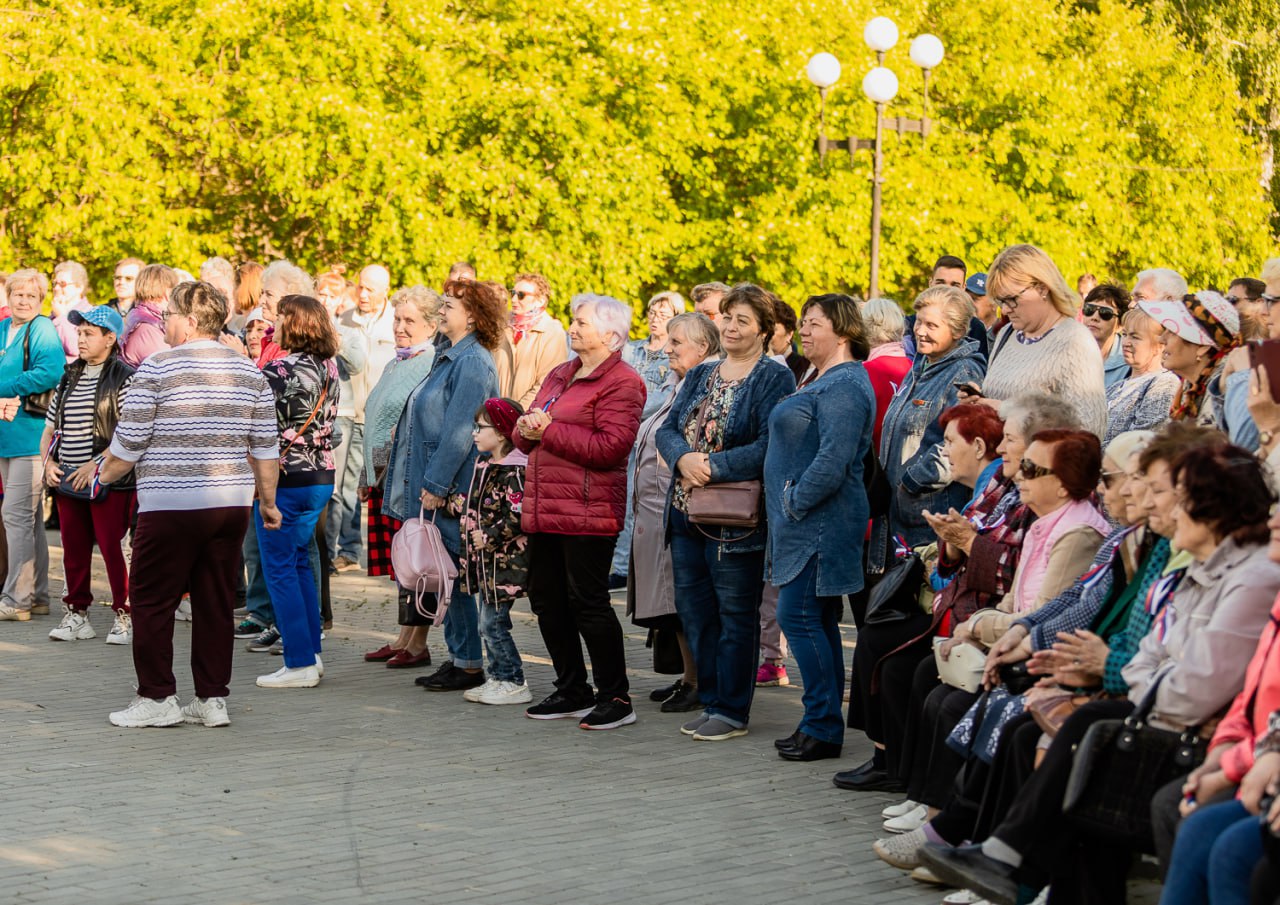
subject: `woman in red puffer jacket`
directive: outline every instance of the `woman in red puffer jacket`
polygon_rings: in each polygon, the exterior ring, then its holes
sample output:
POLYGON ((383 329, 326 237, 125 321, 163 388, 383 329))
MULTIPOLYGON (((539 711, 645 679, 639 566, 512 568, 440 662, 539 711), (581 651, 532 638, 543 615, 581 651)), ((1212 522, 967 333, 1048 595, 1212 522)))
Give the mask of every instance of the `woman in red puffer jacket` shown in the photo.
POLYGON ((622 630, 611 605, 607 581, 614 549, 625 516, 627 459, 635 440, 647 391, 641 377, 620 359, 630 328, 631 310, 621 302, 605 296, 579 295, 572 301, 573 320, 569 330, 570 345, 578 357, 555 368, 546 377, 528 413, 517 421, 516 446, 529 455, 522 518, 530 559, 529 598, 556 672, 556 692, 525 712, 533 719, 576 718, 583 729, 612 729, 636 721, 629 697, 622 630), (578 636, 590 654, 596 687, 593 693, 578 636))

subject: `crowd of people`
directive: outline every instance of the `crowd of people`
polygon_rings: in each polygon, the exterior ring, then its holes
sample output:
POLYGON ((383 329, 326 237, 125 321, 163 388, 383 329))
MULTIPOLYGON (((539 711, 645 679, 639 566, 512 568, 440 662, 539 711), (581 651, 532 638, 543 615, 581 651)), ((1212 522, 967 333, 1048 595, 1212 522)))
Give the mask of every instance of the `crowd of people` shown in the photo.
POLYGON ((833 777, 843 791, 896 793, 874 853, 921 882, 957 887, 945 902, 1121 902, 1134 856, 1153 853, 1167 878, 1161 902, 1276 902, 1280 886, 1280 655, 1274 651, 1280 617, 1280 408, 1265 342, 1280 339, 1280 257, 1219 290, 1194 290, 1171 268, 1143 269, 1129 287, 1081 276, 1074 290, 1044 250, 1015 244, 976 274, 956 255, 939 257, 908 315, 896 300, 817 293, 794 307, 760 285, 708 283, 648 299, 646 336, 632 339, 633 307, 608 295, 574 295, 567 327, 550 312, 551 282, 531 271, 499 284, 457 263, 439 289, 393 285, 385 266, 310 275, 292 263, 205 261, 197 275, 130 257, 117 264, 111 301, 90 304, 86 269, 75 261, 6 276, 0 322, 1 622, 50 614, 43 497, 50 493, 64 554, 63 614, 50 640, 93 640, 92 549, 102 552, 114 613, 106 643, 132 646, 138 696, 108 718, 116 727, 225 726, 234 641, 283 659, 256 679, 267 690, 321 685, 331 575, 361 568, 396 582, 397 637, 363 658, 389 669, 424 669, 415 684, 485 706, 520 705, 532 720, 572 719, 584 730, 613 730, 637 721, 613 590, 625 588, 627 616, 647 631, 655 670, 675 680, 646 694, 692 741, 723 742, 748 735, 756 687, 788 683, 787 653, 801 672, 803 713, 793 733, 773 743, 782 761, 839 758, 849 729, 865 734, 873 756, 833 777), (553 687, 535 695, 512 634, 511 605, 527 596, 555 674, 553 687), (193 698, 181 704, 172 664, 174 619, 191 620, 193 698), (407 537, 440 544, 436 566, 405 565, 407 537), (850 664, 840 637, 846 599, 858 637, 850 664), (437 625, 449 658, 433 665, 427 641, 437 625))

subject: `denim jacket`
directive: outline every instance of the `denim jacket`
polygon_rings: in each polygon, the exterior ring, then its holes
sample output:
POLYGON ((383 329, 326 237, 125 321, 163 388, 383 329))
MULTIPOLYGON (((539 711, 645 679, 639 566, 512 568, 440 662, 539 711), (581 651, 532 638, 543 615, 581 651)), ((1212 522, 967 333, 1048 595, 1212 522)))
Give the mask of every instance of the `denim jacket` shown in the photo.
MULTIPOLYGON (((712 483, 754 480, 761 480, 769 437, 768 419, 778 401, 795 391, 795 381, 790 369, 763 355, 736 391, 724 435, 724 450, 709 456, 712 483)), ((710 378, 721 361, 710 361, 699 365, 688 372, 666 420, 657 433, 656 442, 659 453, 672 469, 672 483, 668 493, 668 516, 670 511, 672 491, 679 476, 676 465, 681 456, 693 451, 685 438, 684 425, 708 394, 710 378)), ((766 511, 761 511, 760 528, 744 538, 741 529, 729 528, 720 530, 722 553, 753 552, 764 550, 767 534, 766 511)))
POLYGON ((957 383, 982 383, 986 364, 973 340, 963 340, 938 362, 930 363, 922 356, 917 358, 891 401, 882 424, 880 459, 893 494, 889 517, 878 519, 873 532, 869 560, 873 568, 887 561, 891 535, 902 534, 909 546, 915 547, 934 540, 934 533, 922 516, 921 511, 944 512, 953 507, 960 509, 969 498, 970 490, 952 481, 949 465, 942 454, 943 429, 937 421, 944 410, 956 404, 958 398, 957 383))
POLYGON ((863 480, 863 464, 870 444, 875 412, 875 395, 863 365, 855 361, 834 366, 819 379, 777 404, 770 417, 769 430, 777 442, 770 443, 764 465, 765 500, 771 525, 769 536, 769 582, 779 587, 795 579, 813 557, 817 557, 817 595, 832 596, 855 593, 863 587, 862 548, 870 509, 863 480))
MULTIPOLYGON (((468 490, 477 453, 471 436, 475 413, 485 400, 499 394, 496 368, 491 354, 479 344, 471 333, 438 353, 429 375, 411 395, 396 430, 392 455, 385 479, 384 513, 402 521, 418 515, 417 502, 423 489, 443 498, 468 490), (402 472, 396 469, 400 461, 407 463, 402 472)), ((456 556, 461 554, 459 519, 441 507, 434 517, 446 547, 456 556)))

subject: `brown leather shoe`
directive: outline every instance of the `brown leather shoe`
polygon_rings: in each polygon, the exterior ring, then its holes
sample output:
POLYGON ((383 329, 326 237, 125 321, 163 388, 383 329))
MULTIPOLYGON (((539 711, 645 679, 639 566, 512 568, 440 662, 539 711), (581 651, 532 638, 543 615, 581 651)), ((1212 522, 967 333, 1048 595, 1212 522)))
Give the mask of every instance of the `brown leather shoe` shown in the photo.
POLYGON ((386 662, 387 668, 398 669, 422 667, 432 664, 429 650, 425 649, 418 655, 411 654, 408 649, 402 649, 386 662))
POLYGON ((374 651, 368 652, 364 655, 364 660, 368 662, 383 662, 388 661, 404 650, 393 648, 389 643, 382 647, 374 651))

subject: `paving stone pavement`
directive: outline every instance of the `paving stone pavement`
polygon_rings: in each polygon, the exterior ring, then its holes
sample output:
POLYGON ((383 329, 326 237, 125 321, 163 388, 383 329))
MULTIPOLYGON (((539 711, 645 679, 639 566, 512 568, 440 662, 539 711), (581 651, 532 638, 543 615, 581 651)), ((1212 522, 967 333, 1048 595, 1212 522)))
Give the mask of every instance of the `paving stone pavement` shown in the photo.
MULTIPOLYGON (((454 903, 767 903, 934 903, 943 895, 879 861, 871 850, 889 794, 854 795, 832 787, 830 775, 866 760, 869 744, 852 737, 841 760, 796 765, 779 761, 770 742, 792 731, 802 711, 796 666, 791 687, 758 689, 749 736, 724 743, 696 743, 677 733, 684 714, 661 714, 646 692, 670 680, 655 675, 640 632, 623 622, 638 724, 609 732, 585 733, 570 722, 528 721, 520 707, 487 707, 413 686, 417 671, 395 671, 361 661, 361 654, 394 637, 395 607, 390 584, 355 572, 333 579, 335 627, 325 644, 326 677, 317 689, 268 690, 255 687, 255 676, 278 668, 279 658, 236 650, 228 728, 116 729, 106 716, 132 699, 131 648, 105 645, 111 613, 95 605, 96 640, 60 644, 46 639, 60 615, 34 617, 30 623, 0 623, 0 751, 7 766, 0 820, 0 898, 11 903, 271 903, 435 901, 454 903)), ((523 603, 512 615, 535 699, 551 691, 553 674, 532 617, 523 603)), ((189 623, 174 626, 179 696, 189 698, 189 623)), ((437 663, 444 655, 443 639, 435 630, 429 643, 437 663)), ((60 551, 53 549, 52 575, 60 575, 60 551)))

